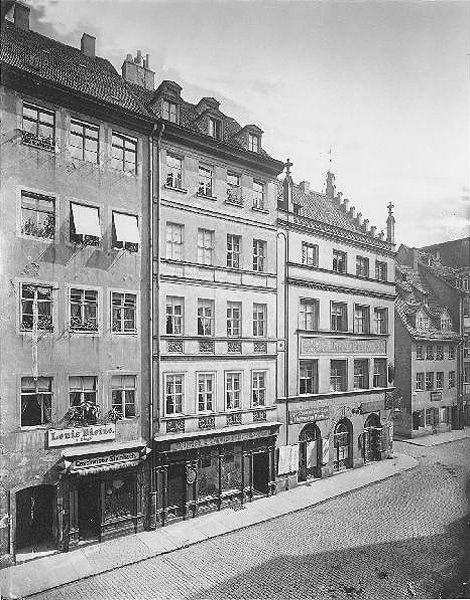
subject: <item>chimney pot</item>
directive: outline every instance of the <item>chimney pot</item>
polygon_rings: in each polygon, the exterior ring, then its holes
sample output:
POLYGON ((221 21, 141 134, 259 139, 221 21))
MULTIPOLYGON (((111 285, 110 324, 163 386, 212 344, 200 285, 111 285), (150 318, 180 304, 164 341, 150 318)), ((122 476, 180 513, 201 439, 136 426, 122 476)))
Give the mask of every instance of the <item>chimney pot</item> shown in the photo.
POLYGON ((16 2, 14 6, 14 22, 15 26, 19 28, 27 31, 29 30, 29 26, 30 8, 24 4, 20 3, 21 2, 16 2))
POLYGON ((343 201, 342 205, 341 205, 345 213, 346 212, 347 214, 348 210, 349 204, 349 199, 346 199, 346 197, 343 201))
POLYGON ((310 182, 305 180, 301 182, 300 182, 299 186, 304 193, 307 194, 310 192, 310 182))
POLYGON ((355 217, 355 206, 351 206, 351 208, 349 210, 350 217, 354 219, 355 217))
POLYGON ((383 229, 378 235, 378 238, 381 240, 383 240, 385 236, 383 229))
POLYGON ((91 57, 95 57, 95 46, 96 38, 84 32, 81 39, 81 50, 84 55, 91 57))
POLYGON ((133 62, 133 59, 132 54, 128 53, 126 57, 126 61, 131 62, 133 62))
POLYGON ((343 203, 342 202, 342 198, 343 194, 342 192, 338 192, 336 196, 336 198, 339 204, 343 203))
POLYGON ((369 227, 369 221, 370 223, 369 219, 364 219, 363 226, 365 232, 367 232, 369 227))
POLYGON ((358 212, 356 218, 357 224, 360 225, 362 224, 362 213, 360 212, 358 212))
POLYGON ((148 67, 149 63, 149 53, 144 60, 142 56, 142 52, 138 49, 137 54, 133 59, 132 54, 127 54, 127 56, 121 67, 122 78, 126 81, 140 86, 149 91, 154 91, 154 79, 155 73, 148 67))
POLYGON ((376 236, 377 227, 375 226, 371 226, 370 231, 371 236, 374 237, 376 236))

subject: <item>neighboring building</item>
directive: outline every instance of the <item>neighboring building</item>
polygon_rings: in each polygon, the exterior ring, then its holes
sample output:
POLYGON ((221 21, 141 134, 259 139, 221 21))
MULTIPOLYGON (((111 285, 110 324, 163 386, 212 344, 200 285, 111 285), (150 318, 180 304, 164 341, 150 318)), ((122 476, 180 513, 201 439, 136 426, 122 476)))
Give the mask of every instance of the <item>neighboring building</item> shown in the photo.
POLYGON ((0 508, 1 553, 5 562, 21 553, 54 549, 67 550, 86 540, 99 540, 143 528, 145 504, 144 471, 148 426, 147 409, 148 304, 146 279, 148 226, 148 142, 152 119, 108 61, 95 56, 95 39, 84 33, 80 51, 29 30, 29 8, 15 4, 14 22, 4 21, 1 32, 1 165, 2 171, 1 236, 2 269, 0 291, 2 309, 0 394, 1 467, 0 508))
MULTIPOLYGON (((460 239, 443 242, 418 248, 419 251, 431 255, 438 260, 440 264, 451 267, 455 269, 464 269, 468 270, 470 267, 470 237, 466 237, 460 239)), ((469 289, 467 284, 467 289, 469 289)))
POLYGON ((286 179, 279 185, 278 224, 280 241, 279 256, 284 259, 278 282, 278 337, 286 341, 279 354, 278 413, 282 425, 279 436, 278 488, 284 489, 312 477, 322 477, 390 455, 392 438, 392 410, 394 338, 394 234, 395 220, 389 207, 386 238, 373 227, 335 190, 334 174, 328 173, 325 195, 310 191, 308 181, 293 185, 288 162, 286 179))

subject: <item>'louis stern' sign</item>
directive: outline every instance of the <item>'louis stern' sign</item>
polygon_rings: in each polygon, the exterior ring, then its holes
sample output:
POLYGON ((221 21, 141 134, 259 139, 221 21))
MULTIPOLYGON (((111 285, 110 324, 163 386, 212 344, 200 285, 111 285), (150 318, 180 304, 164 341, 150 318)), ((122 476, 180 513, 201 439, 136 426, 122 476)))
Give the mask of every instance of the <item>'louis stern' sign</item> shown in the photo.
POLYGON ((48 447, 54 447, 72 445, 108 440, 114 440, 116 433, 116 427, 114 423, 93 425, 82 427, 76 427, 60 429, 48 429, 48 447))

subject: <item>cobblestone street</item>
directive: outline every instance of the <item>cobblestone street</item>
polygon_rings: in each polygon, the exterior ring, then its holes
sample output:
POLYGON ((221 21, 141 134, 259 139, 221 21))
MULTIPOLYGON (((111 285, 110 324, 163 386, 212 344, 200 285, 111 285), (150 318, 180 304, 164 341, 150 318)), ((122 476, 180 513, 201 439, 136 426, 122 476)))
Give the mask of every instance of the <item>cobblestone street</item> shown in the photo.
POLYGON ((230 598, 361 598, 456 598, 461 591, 461 582, 469 578, 469 555, 468 499, 470 487, 470 438, 435 447, 421 447, 395 441, 395 450, 419 459, 419 467, 390 479, 301 511, 221 537, 34 596, 43 600, 184 598, 191 600, 230 598))

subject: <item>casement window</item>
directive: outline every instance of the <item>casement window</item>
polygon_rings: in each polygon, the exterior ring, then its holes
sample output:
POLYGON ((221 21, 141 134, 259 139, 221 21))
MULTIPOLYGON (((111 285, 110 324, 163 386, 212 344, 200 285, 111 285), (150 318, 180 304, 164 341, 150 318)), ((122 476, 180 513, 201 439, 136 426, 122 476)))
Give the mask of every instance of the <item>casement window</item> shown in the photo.
POLYGON ((51 423, 52 397, 52 378, 46 377, 38 377, 36 380, 31 377, 23 377, 21 380, 21 427, 27 427, 41 425, 51 423))
POLYGON ((183 162, 182 158, 168 154, 167 155, 166 159, 167 167, 166 186, 177 189, 182 189, 183 185, 183 162))
POLYGON ((94 290, 77 288, 70 288, 70 328, 74 331, 89 333, 93 333, 98 331, 98 291, 94 290))
POLYGON ((365 257, 361 256, 356 256, 356 276, 359 277, 364 278, 368 278, 369 276, 369 259, 365 257))
POLYGON ((305 298, 300 300, 299 313, 299 329, 301 329, 313 331, 318 329, 318 322, 319 304, 318 300, 308 299, 305 298))
POLYGON ((165 313, 165 330, 166 334, 177 335, 183 335, 184 302, 184 299, 181 297, 167 296, 165 306, 166 306, 165 313))
POLYGON ((256 240, 256 238, 253 242, 253 270, 259 272, 264 272, 265 268, 266 250, 266 242, 262 240, 256 240))
MULTIPOLYGON (((464 359, 466 359, 470 358, 470 341, 464 341, 463 352, 464 359)), ((455 359, 455 347, 451 346, 449 346, 449 359, 455 359)))
POLYGON ((222 128, 221 125, 222 125, 220 120, 209 116, 208 121, 208 135, 213 138, 217 140, 221 138, 221 132, 222 128))
POLYGON ((432 372, 427 372, 425 375, 425 379, 426 389, 427 391, 435 389, 434 388, 434 373, 432 372))
POLYGON ((214 336, 214 301, 210 299, 198 299, 197 315, 197 329, 198 335, 209 336, 214 336))
POLYGON ((232 234, 227 234, 227 267, 239 269, 240 267, 241 240, 241 236, 236 235, 232 234))
POLYGON ((248 150, 254 152, 258 153, 260 149, 260 140, 258 135, 253 134, 249 133, 248 136, 248 150))
POLYGON ((230 203, 239 204, 243 204, 243 201, 241 193, 240 181, 240 177, 238 174, 231 172, 227 172, 227 201, 230 203))
POLYGON ((93 376, 73 376, 69 378, 69 403, 71 407, 79 406, 85 404, 97 406, 97 377, 93 376))
POLYGON ((112 392, 112 408, 124 419, 136 417, 136 377, 132 375, 114 375, 111 382, 112 392))
POLYGON ((374 388, 381 388, 386 387, 387 383, 386 376, 386 359, 374 359, 373 385, 374 388))
POLYGON ((444 360, 444 347, 442 344, 438 344, 436 347, 436 360, 444 360))
POLYGON ((387 281, 387 262, 377 261, 375 263, 375 278, 380 281, 387 281))
POLYGON ((441 330, 448 331, 452 329, 452 320, 447 316, 442 316, 440 320, 440 324, 441 330))
POLYGON ((466 317, 470 317, 470 298, 468 295, 464 297, 463 304, 463 316, 466 317))
POLYGON ((465 290, 469 290, 469 280, 470 279, 466 278, 464 279, 463 280, 463 289, 465 290))
POLYGON ((370 309, 368 306, 356 305, 354 307, 354 333, 370 333, 370 309))
POLYGON ((263 406, 265 406, 266 402, 266 371, 252 371, 252 392, 251 396, 253 408, 263 406))
POLYGON ((23 111, 22 116, 23 124, 22 137, 23 143, 34 146, 34 147, 51 151, 55 151, 55 112, 27 103, 23 103, 23 111))
POLYGON ((183 225, 167 222, 166 227, 166 259, 181 260, 183 257, 183 225))
POLYGON ((165 415, 181 414, 183 412, 184 390, 184 374, 165 374, 165 415))
POLYGON ((302 264, 309 266, 318 266, 319 249, 318 245, 304 242, 302 244, 302 264))
POLYGON ((331 360, 330 365, 330 389, 332 392, 343 391, 347 391, 347 360, 331 360))
POLYGON ((374 308, 374 334, 388 334, 388 312, 386 308, 374 308))
POLYGON ((299 394, 313 394, 318 393, 318 360, 300 360, 299 367, 299 394))
POLYGON ((112 135, 112 157, 111 162, 112 168, 132 174, 137 174, 137 139, 113 132, 112 135))
POLYGON ((267 305, 265 304, 253 303, 253 337, 266 337, 267 312, 267 305))
POLYGON ((91 124, 74 119, 71 119, 70 140, 70 153, 72 157, 78 159, 97 164, 99 161, 99 127, 91 124))
POLYGON ((168 100, 163 100, 162 107, 162 117, 163 119, 174 123, 178 123, 178 108, 177 104, 168 100))
POLYGON ((448 380, 448 385, 449 389, 454 388, 455 388, 456 384, 456 372, 454 371, 449 371, 448 380))
POLYGON ((197 255, 197 259, 199 264, 208 265, 213 265, 214 234, 214 232, 210 230, 204 229, 198 229, 198 238, 197 255))
POLYGON ((334 249, 333 252, 333 263, 332 267, 334 272, 341 273, 347 273, 347 253, 334 249))
POLYGON ((120 292, 111 292, 112 316, 112 333, 135 333, 137 330, 137 321, 136 317, 137 305, 137 294, 120 292))
POLYGON ((443 389, 444 385, 444 373, 442 372, 436 372, 436 378, 435 385, 436 389, 443 389))
POLYGON ((420 329, 424 329, 426 330, 430 328, 430 319, 427 317, 422 316, 424 315, 419 315, 417 318, 416 326, 420 329))
POLYGON ((331 331, 347 331, 348 327, 347 318, 347 304, 345 303, 331 302, 331 331))
POLYGON ((99 214, 99 208, 74 203, 70 203, 70 241, 74 243, 87 245, 98 246, 102 237, 99 214))
POLYGON ((198 393, 198 411, 200 412, 213 411, 215 404, 215 375, 211 373, 199 373, 197 377, 198 393))
POLYGON ((226 410, 240 409, 241 404, 241 380, 242 374, 239 372, 225 372, 225 386, 226 410))
POLYGON ((47 239, 54 239, 55 233, 55 199, 49 197, 34 193, 23 191, 21 193, 21 234, 36 238, 47 239))
POLYGON ((253 208, 260 210, 265 210, 265 184, 261 182, 254 180, 253 183, 253 208))
POLYGON ((210 166, 200 165, 199 168, 199 182, 198 195, 209 197, 213 197, 213 170, 210 166))
POLYGON ((416 347, 416 359, 419 360, 423 360, 424 358, 424 349, 423 345, 419 344, 416 347))
POLYGON ((227 336, 237 338, 241 336, 241 319, 242 303, 229 301, 227 304, 227 336))
POLYGON ((424 386, 424 372, 418 372, 416 373, 415 384, 415 390, 418 391, 424 391, 425 387, 424 386))
POLYGON ((368 360, 364 359, 354 360, 354 389, 369 389, 369 367, 368 360))
POLYGON ((21 304, 20 327, 21 331, 32 331, 36 328, 41 331, 53 331, 53 308, 52 287, 26 283, 21 283, 21 304))
POLYGON ((113 211, 112 215, 113 231, 113 238, 112 242, 113 248, 124 249, 133 252, 137 252, 140 244, 140 237, 137 216, 113 211))
POLYGON ((434 347, 432 344, 428 344, 427 346, 426 344, 426 359, 429 360, 433 360, 434 358, 434 347))
POLYGON ((449 345, 448 350, 448 356, 449 360, 451 360, 455 359, 456 353, 456 347, 452 345, 449 345))

